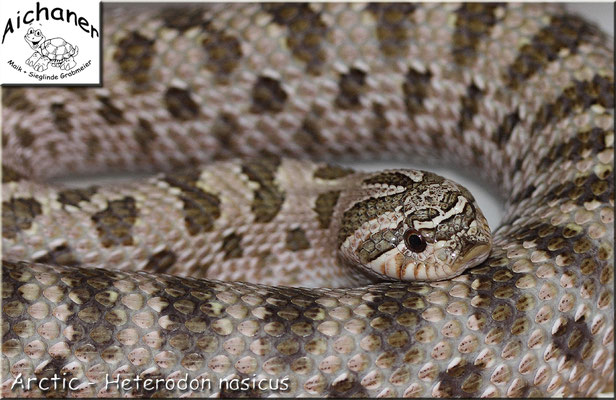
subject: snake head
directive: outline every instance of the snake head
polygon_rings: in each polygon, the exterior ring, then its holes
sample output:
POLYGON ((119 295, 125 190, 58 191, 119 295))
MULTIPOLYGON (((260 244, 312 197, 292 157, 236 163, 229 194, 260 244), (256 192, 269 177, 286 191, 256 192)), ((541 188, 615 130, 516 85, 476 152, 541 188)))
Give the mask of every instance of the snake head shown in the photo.
POLYGON ((343 260, 361 268, 369 274, 382 278, 408 281, 419 280, 439 280, 451 278, 484 261, 490 253, 492 241, 490 229, 487 221, 470 192, 459 184, 429 172, 412 170, 392 170, 369 175, 364 179, 359 190, 354 189, 355 199, 345 202, 350 206, 341 214, 338 232, 338 248, 343 260))

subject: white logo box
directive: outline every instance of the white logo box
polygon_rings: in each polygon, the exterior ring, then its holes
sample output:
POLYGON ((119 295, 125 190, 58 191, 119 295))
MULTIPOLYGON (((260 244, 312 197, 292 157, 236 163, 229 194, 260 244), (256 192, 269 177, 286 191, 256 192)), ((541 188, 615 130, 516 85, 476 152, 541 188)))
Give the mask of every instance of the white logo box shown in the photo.
POLYGON ((99 0, 19 0, 19 1, 0 1, 0 25, 2 29, 2 39, 0 43, 0 83, 8 85, 35 85, 39 86, 56 85, 64 86, 71 85, 88 85, 95 86, 101 84, 101 4, 99 0))

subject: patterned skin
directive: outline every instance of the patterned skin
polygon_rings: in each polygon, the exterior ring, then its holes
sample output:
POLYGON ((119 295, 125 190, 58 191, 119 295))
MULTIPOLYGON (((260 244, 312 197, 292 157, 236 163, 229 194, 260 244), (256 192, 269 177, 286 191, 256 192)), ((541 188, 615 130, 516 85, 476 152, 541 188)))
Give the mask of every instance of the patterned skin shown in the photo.
MULTIPOLYGON (((213 388, 193 394, 240 395, 231 387, 217 385, 224 377, 287 379, 286 396, 591 396, 613 379, 613 113, 613 41, 581 18, 564 13, 557 5, 463 4, 244 4, 196 6, 105 6, 105 87, 96 89, 14 88, 3 90, 3 247, 13 253, 3 264, 3 395, 20 395, 22 389, 9 390, 19 373, 39 378, 64 373, 81 381, 79 394, 184 394, 179 390, 105 387, 105 374, 178 379, 186 374, 214 381, 213 388), (383 282, 345 289, 305 289, 176 277, 151 272, 194 275, 203 247, 194 237, 221 218, 215 210, 232 206, 213 189, 199 183, 200 170, 165 175, 162 192, 108 194, 97 187, 46 194, 47 186, 28 180, 106 170, 170 170, 218 159, 268 154, 317 158, 440 157, 480 171, 506 197, 506 214, 494 236, 491 254, 484 262, 452 279, 430 283, 383 282), (95 226, 95 236, 65 232, 64 224, 45 225, 45 214, 59 208, 95 226), (169 229, 141 208, 158 197, 168 204, 169 229), (114 271, 131 253, 142 258, 149 272, 114 271), (86 269, 86 255, 110 248, 105 269, 86 269), (143 246, 135 234, 142 228, 151 242, 143 246)), ((271 156, 249 165, 234 164, 236 179, 218 183, 248 201, 243 213, 258 223, 286 210, 310 209, 314 215, 285 216, 303 224, 320 224, 343 196, 310 194, 304 206, 289 204, 281 194, 271 156)), ((318 243, 297 230, 299 224, 282 231, 284 239, 262 232, 255 236, 291 247, 270 252, 291 266, 297 249, 317 261, 324 259, 318 243)), ((253 251, 238 232, 222 232, 217 257, 253 251)), ((272 386, 250 388, 253 397, 282 393, 272 386)), ((314 164, 303 183, 324 180, 314 172, 325 164, 314 164)), ((328 166, 323 176, 340 183, 340 170, 328 166)), ((67 395, 66 388, 44 394, 67 395)), ((346 237, 329 238, 344 246, 346 237)))

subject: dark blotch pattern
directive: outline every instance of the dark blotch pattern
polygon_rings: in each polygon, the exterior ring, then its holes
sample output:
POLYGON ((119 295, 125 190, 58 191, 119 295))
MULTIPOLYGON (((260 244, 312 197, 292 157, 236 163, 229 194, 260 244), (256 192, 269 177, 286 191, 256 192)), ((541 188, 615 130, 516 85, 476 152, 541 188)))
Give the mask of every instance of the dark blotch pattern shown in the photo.
POLYGON ((507 143, 510 138, 513 131, 517 125, 520 121, 518 110, 517 110, 507 115, 506 115, 504 119, 494 134, 494 139, 501 148, 507 143))
POLYGON ((53 121, 56 128, 62 132, 68 133, 73 129, 70 119, 71 114, 67 111, 64 104, 60 103, 53 103, 50 108, 50 111, 53 117, 53 121))
POLYGON ((386 133, 387 129, 389 128, 390 124, 386 117, 386 107, 381 103, 377 102, 373 102, 372 107, 374 118, 371 123, 371 128, 372 134, 374 138, 377 143, 385 143, 387 138, 386 133))
POLYGON ((446 371, 440 372, 437 379, 439 382, 438 391, 439 395, 444 395, 447 397, 455 397, 455 395, 460 393, 460 389, 467 394, 472 394, 477 392, 481 386, 484 365, 476 365, 472 361, 470 362, 464 359, 460 359, 457 363, 448 367, 446 371))
POLYGON ((614 81, 609 77, 604 77, 600 75, 595 75, 591 81, 574 81, 572 85, 564 89, 562 94, 552 103, 547 103, 541 106, 534 118, 531 128, 531 135, 537 134, 548 125, 556 122, 570 115, 574 110, 579 112, 587 109, 596 103, 607 109, 614 108, 614 81))
POLYGON ((172 251, 165 249, 154 254, 148 258, 148 261, 144 268, 145 270, 150 271, 156 273, 168 273, 169 268, 174 265, 177 260, 176 254, 172 251))
POLYGON ((301 126, 294 135, 294 141, 303 148, 312 153, 318 152, 319 145, 324 144, 327 140, 321 135, 320 121, 322 120, 325 110, 321 107, 315 104, 314 103, 311 109, 302 122, 301 126))
POLYGON ((556 184, 546 189, 546 201, 567 198, 573 201, 580 206, 587 202, 595 200, 604 203, 608 203, 613 200, 614 190, 614 180, 613 169, 608 173, 599 178, 595 173, 589 173, 577 176, 574 180, 556 184))
POLYGON ((206 59, 205 66, 208 70, 212 71, 217 79, 223 83, 226 83, 228 75, 237 67, 242 56, 242 52, 240 42, 236 37, 227 34, 221 31, 216 30, 209 33, 202 43, 206 54, 206 59))
POLYGON ((50 251, 44 255, 33 260, 40 263, 55 265, 78 266, 81 264, 80 262, 73 253, 71 248, 67 245, 62 245, 50 251))
POLYGON ((138 215, 135 199, 131 197, 124 197, 123 199, 108 201, 108 205, 105 210, 95 213, 91 218, 95 225, 101 242, 104 247, 108 247, 120 245, 127 246, 133 245, 132 229, 138 215))
POLYGON ((183 173, 178 173, 166 176, 162 179, 170 185, 181 189, 180 199, 182 200, 184 205, 183 210, 185 224, 189 234, 194 235, 203 232, 209 232, 214 228, 214 224, 217 218, 220 217, 220 199, 215 195, 200 189, 196 184, 200 175, 198 171, 190 171, 183 173))
POLYGON ((143 118, 139 118, 136 126, 133 132, 133 136, 135 140, 139 146, 140 150, 144 153, 148 153, 151 148, 151 144, 157 139, 157 135, 153 128, 151 123, 143 118))
POLYGON ((2 87, 2 103, 3 107, 11 108, 16 110, 25 112, 35 110, 37 107, 28 100, 25 94, 27 90, 23 88, 11 87, 2 87))
POLYGON ((180 7, 171 7, 163 9, 160 14, 160 18, 164 21, 164 25, 169 28, 177 30, 183 33, 191 28, 208 25, 208 21, 204 20, 203 13, 203 8, 193 6, 192 8, 180 7))
POLYGON ((8 201, 3 201, 2 206, 2 236, 9 239, 15 238, 19 232, 30 228, 34 219, 42 213, 42 207, 39 202, 32 198, 13 198, 8 201))
POLYGON ((424 105, 423 104, 425 98, 426 98, 432 74, 429 70, 425 72, 421 72, 414 69, 410 68, 403 83, 404 100, 408 114, 412 117, 423 110, 424 105))
POLYGON ((91 186, 87 188, 83 188, 69 189, 63 190, 58 193, 58 201, 64 205, 69 205, 77 207, 80 207, 79 203, 83 201, 89 202, 92 196, 97 193, 98 187, 96 186, 91 186))
POLYGON ((377 22, 376 34, 379 41, 379 46, 381 51, 385 56, 397 58, 407 56, 409 44, 413 38, 412 33, 415 26, 412 15, 418 7, 418 4, 406 3, 372 3, 367 6, 367 11, 374 15, 377 22))
POLYGON ((545 156, 539 161, 538 169, 543 170, 558 160, 568 160, 576 162, 584 158, 592 157, 607 148, 606 143, 606 138, 607 132, 600 128, 595 127, 591 129, 578 132, 577 135, 564 142, 560 142, 550 148, 545 156))
POLYGON ((223 238, 222 249, 225 255, 224 257, 225 259, 236 258, 242 257, 243 251, 241 245, 242 235, 237 233, 233 232, 223 238))
POLYGON ((212 126, 211 131, 212 136, 216 138, 223 146, 226 149, 233 147, 233 138, 241 135, 242 130, 240 125, 236 118, 231 114, 223 112, 216 118, 212 126))
MULTIPOLYGON (((87 147, 87 153, 89 158, 95 158, 99 153, 101 149, 100 139, 96 136, 93 134, 90 135, 85 138, 86 149, 87 147)), ((57 149, 56 151, 54 146, 53 152, 57 154, 57 149)), ((52 152, 52 150, 49 151, 52 152)))
POLYGON ((313 174, 314 178, 317 178, 327 180, 333 180, 347 176, 355 172, 351 169, 342 167, 335 165, 325 165, 318 168, 313 174))
POLYGON ((251 209, 255 217, 255 222, 262 223, 270 222, 279 213, 285 198, 285 194, 274 181, 276 172, 281 160, 277 157, 268 157, 248 161, 242 165, 242 173, 246 175, 250 180, 259 184, 259 188, 255 190, 251 209))
POLYGON ((305 231, 301 228, 294 228, 296 229, 291 229, 287 231, 286 240, 286 248, 291 251, 296 252, 296 251, 309 249, 311 247, 305 231))
POLYGON ((8 166, 4 165, 2 165, 2 183, 15 182, 25 178, 24 177, 24 176, 12 168, 8 166))
POLYGON ((98 96, 98 100, 100 101, 100 107, 98 110, 98 114, 105 119, 105 121, 111 125, 115 125, 123 122, 123 111, 112 103, 109 97, 103 96, 98 96))
POLYGON ((319 226, 323 229, 327 229, 330 225, 334 209, 338 201, 340 195, 340 191, 330 191, 318 195, 315 203, 314 210, 317 214, 317 218, 319 222, 319 226))
POLYGON ((252 95, 253 102, 251 110, 254 113, 268 112, 275 113, 282 111, 285 103, 288 97, 281 84, 278 80, 269 77, 259 76, 253 88, 252 95))
POLYGON ((351 109, 359 107, 361 105, 360 101, 360 97, 366 85, 366 72, 356 68, 351 68, 348 73, 342 75, 339 82, 339 93, 334 103, 340 108, 345 109, 351 109))
POLYGON ((482 39, 490 34, 492 27, 496 24, 497 20, 495 13, 498 7, 502 7, 502 4, 494 3, 465 3, 460 6, 456 12, 456 16, 455 31, 453 35, 453 47, 452 52, 454 61, 458 64, 463 65, 471 65, 475 62, 477 48, 482 39))
POLYGON ((466 95, 461 98, 461 103, 460 118, 458 124, 458 128, 460 133, 464 132, 467 128, 471 126, 473 117, 477 114, 479 110, 478 105, 484 93, 473 83, 467 87, 467 91, 466 95))
POLYGON ((155 53, 156 55, 154 41, 149 39, 134 30, 118 42, 113 58, 119 65, 122 79, 128 81, 136 87, 140 87, 146 85, 150 79, 149 72, 155 53))
POLYGON ((17 138, 19 142, 22 147, 26 148, 30 147, 33 143, 35 141, 36 137, 32 132, 30 129, 18 127, 15 130, 15 135, 17 138))
POLYGON ((572 15, 556 15, 551 17, 550 23, 539 31, 532 39, 530 43, 523 45, 519 50, 519 54, 515 61, 508 69, 504 78, 507 85, 511 88, 516 89, 520 87, 523 82, 545 68, 551 62, 557 59, 561 50, 566 49, 571 53, 576 53, 578 48, 583 42, 587 42, 600 35, 600 31, 593 25, 578 16, 572 15))
POLYGON ((295 58, 305 63, 307 73, 318 75, 326 61, 326 54, 323 46, 327 38, 328 28, 322 20, 320 14, 311 9, 310 5, 306 3, 269 3, 263 4, 263 8, 272 16, 275 23, 284 26, 288 29, 286 44, 295 58))
POLYGON ((170 114, 176 119, 185 121, 195 119, 199 114, 199 106, 192 98, 188 90, 175 87, 170 87, 165 94, 164 99, 166 107, 170 114))

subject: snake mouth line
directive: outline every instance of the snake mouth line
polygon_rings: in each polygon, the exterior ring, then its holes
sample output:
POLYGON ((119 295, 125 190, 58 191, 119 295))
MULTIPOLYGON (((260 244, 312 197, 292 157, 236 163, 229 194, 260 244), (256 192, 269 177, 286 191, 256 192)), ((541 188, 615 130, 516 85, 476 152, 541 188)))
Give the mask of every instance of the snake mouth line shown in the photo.
POLYGON ((486 260, 490 254, 491 246, 491 242, 482 242, 477 244, 466 254, 460 259, 453 263, 452 269, 456 274, 460 274, 466 270, 470 266, 479 264, 486 260))

